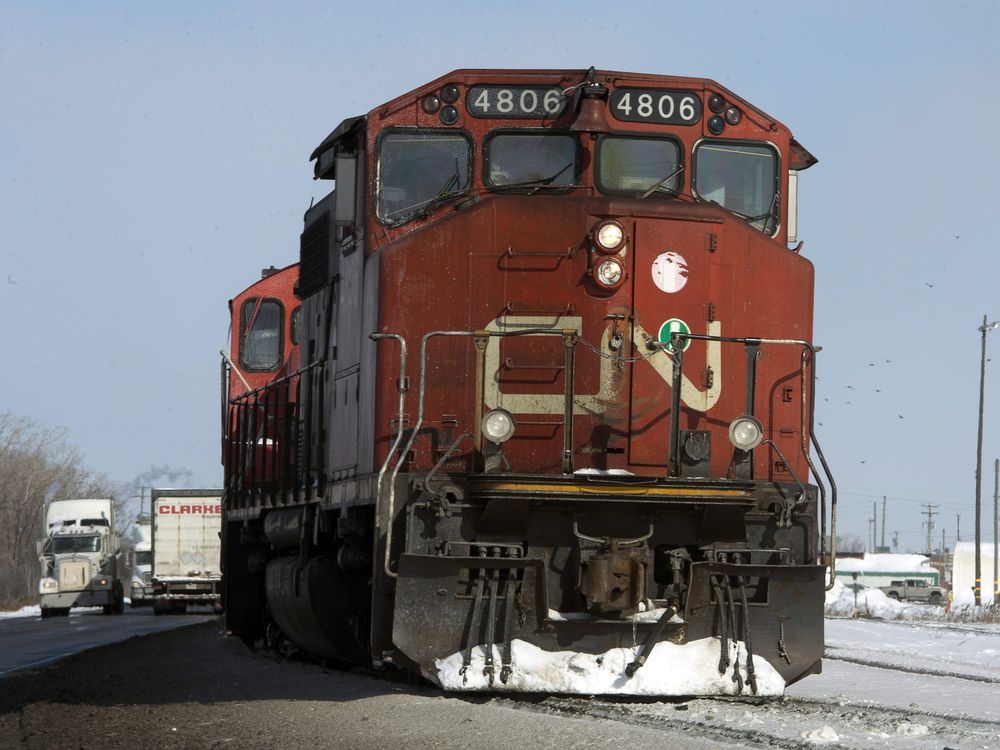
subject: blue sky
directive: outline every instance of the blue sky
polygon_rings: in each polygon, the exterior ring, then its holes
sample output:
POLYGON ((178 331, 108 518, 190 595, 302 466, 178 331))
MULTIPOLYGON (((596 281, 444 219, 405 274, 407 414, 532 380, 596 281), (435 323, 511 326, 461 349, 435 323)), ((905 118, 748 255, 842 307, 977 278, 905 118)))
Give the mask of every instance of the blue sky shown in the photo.
MULTIPOLYGON (((458 67, 602 68, 712 77, 780 119, 821 161, 800 178, 800 234, 817 269, 815 341, 824 346, 818 408, 822 442, 842 489, 841 518, 847 532, 866 537, 872 497, 888 496, 888 532, 899 531, 900 550, 923 546, 921 503, 939 504, 935 545, 945 527, 950 547, 960 512, 963 539, 972 539, 980 319, 1000 319, 1000 247, 991 224, 1000 195, 998 5, 994 3, 588 3, 421 4, 401 3, 6 3, 0 33, 0 310, 6 366, 0 374, 0 410, 9 409, 66 429, 94 467, 124 481, 164 465, 189 471, 190 484, 218 484, 218 353, 226 345, 227 301, 267 265, 294 262, 303 209, 326 189, 312 181, 308 153, 340 121, 458 67)), ((992 362, 987 377, 984 499, 992 501, 993 459, 1000 455, 1000 379, 992 362)), ((989 343, 1000 363, 999 331, 989 343)))

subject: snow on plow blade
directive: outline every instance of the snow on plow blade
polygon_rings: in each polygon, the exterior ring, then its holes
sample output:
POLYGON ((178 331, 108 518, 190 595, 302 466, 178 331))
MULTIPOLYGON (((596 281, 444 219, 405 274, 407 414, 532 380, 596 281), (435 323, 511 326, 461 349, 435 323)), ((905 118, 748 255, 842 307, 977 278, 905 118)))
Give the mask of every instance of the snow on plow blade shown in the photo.
POLYGON ((544 560, 528 558, 447 557, 403 553, 396 584, 393 641, 401 661, 413 662, 425 676, 449 690, 500 690, 559 693, 649 695, 781 694, 786 684, 818 670, 823 647, 823 567, 697 563, 692 566, 688 603, 682 619, 668 610, 655 610, 619 620, 600 619, 583 613, 556 612, 548 607, 544 560), (657 623, 659 611, 667 614, 645 664, 628 672, 657 623), (747 617, 743 616, 737 578, 743 578, 747 617), (747 630, 752 644, 752 669, 747 670, 747 630), (724 580, 729 577, 731 596, 725 593, 724 580), (720 630, 720 616, 726 620, 726 632, 720 630))

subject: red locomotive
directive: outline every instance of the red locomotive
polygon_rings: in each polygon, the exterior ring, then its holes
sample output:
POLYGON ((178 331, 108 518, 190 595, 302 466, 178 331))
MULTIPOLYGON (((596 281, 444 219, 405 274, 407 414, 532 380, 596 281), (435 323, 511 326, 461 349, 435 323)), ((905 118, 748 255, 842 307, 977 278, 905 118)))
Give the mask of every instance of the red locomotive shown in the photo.
MULTIPOLYGON (((780 122, 711 80, 590 70, 586 71, 458 70, 339 125, 313 152, 316 179, 336 180, 336 188, 306 212, 295 291, 302 304, 300 363, 255 393, 230 392, 226 425, 225 568, 228 629, 248 640, 288 641, 315 655, 353 662, 394 662, 450 688, 672 693, 671 672, 711 652, 704 692, 771 691, 822 668, 825 515, 835 518, 836 490, 812 433, 816 348, 812 344, 813 267, 794 244, 797 175, 816 161, 780 122), (584 662, 592 678, 540 682, 532 664, 580 671, 584 662)), ((244 331, 247 301, 233 307, 234 330, 244 331)))
POLYGON ((267 486, 276 492, 279 486, 272 480, 279 476, 290 477, 283 469, 294 462, 294 449, 292 412, 297 390, 293 381, 298 364, 301 323, 301 306, 293 290, 298 277, 298 263, 280 269, 271 267, 262 271, 261 278, 230 301, 230 351, 223 353, 223 463, 230 483, 235 472, 242 472, 243 488, 267 486), (240 411, 241 423, 234 422, 237 412, 228 407, 234 398, 251 407, 240 411))

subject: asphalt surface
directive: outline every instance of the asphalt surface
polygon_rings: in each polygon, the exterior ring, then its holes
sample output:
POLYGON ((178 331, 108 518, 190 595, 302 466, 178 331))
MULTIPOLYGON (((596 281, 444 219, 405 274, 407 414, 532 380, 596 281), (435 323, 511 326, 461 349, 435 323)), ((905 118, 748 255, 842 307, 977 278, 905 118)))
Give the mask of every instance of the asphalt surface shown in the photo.
POLYGON ((687 728, 635 726, 629 721, 552 714, 485 697, 444 694, 434 688, 301 663, 288 662, 245 648, 238 640, 224 637, 220 621, 138 638, 73 655, 47 668, 23 672, 0 679, 0 748, 98 750, 121 747, 130 750, 167 750, 197 748, 275 749, 308 748, 467 750, 641 748, 685 747, 690 750, 715 750, 734 746, 729 740, 703 739, 687 728))
POLYGON ((71 611, 69 616, 43 619, 39 616, 0 618, 0 679, 15 672, 46 666, 68 656, 88 649, 121 641, 136 636, 160 632, 216 619, 214 615, 204 614, 154 616, 150 607, 131 609, 127 607, 123 615, 104 615, 100 609, 84 609, 71 611))

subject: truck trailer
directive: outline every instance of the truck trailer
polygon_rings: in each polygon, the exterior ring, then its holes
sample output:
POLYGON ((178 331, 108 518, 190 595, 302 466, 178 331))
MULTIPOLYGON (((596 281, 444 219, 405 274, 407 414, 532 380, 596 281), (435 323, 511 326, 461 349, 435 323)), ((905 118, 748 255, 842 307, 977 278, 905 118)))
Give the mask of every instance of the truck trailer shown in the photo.
POLYGON ((221 489, 154 489, 151 494, 152 516, 152 601, 154 613, 184 612, 189 604, 202 604, 221 609, 221 489))
POLYGON ((42 617, 65 616, 72 607, 102 606, 105 614, 121 614, 124 606, 124 587, 120 575, 121 554, 119 537, 115 529, 114 505, 112 499, 74 499, 50 502, 44 511, 46 536, 37 543, 40 564, 39 597, 42 617))

